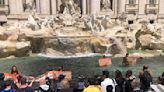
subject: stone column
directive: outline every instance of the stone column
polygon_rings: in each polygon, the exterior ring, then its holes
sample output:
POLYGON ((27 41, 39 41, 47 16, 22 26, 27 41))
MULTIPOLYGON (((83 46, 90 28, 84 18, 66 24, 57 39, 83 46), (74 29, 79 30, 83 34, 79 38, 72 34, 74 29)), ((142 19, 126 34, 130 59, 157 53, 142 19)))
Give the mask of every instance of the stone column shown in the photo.
POLYGON ((100 0, 90 0, 90 12, 91 14, 95 14, 100 12, 100 0))
POLYGON ((40 0, 41 13, 42 14, 50 14, 50 0, 40 0))
POLYGON ((86 13, 87 9, 86 11, 87 7, 87 1, 86 0, 82 0, 82 14, 86 14, 86 13))
POLYGON ((89 14, 90 10, 90 0, 86 0, 86 13, 89 14))
POLYGON ((117 5, 118 7, 117 3, 118 5, 118 0, 114 0, 113 2, 115 3, 113 3, 114 9, 113 7, 114 13, 114 15, 117 15, 118 12, 117 5))
POLYGON ((124 12, 125 12, 125 8, 126 0, 118 0, 118 13, 120 14, 124 12))
POLYGON ((57 6, 56 2, 57 4, 56 0, 51 0, 51 4, 52 14, 56 14, 57 12, 57 6))
POLYGON ((8 0, 5 0, 5 5, 8 5, 9 1, 8 3, 8 0))
POLYGON ((40 0, 36 0, 36 11, 37 13, 41 13, 40 8, 40 0))
POLYGON ((17 8, 17 0, 9 0, 9 6, 10 4, 9 10, 10 8, 10 14, 17 14, 18 13, 17 8))
POLYGON ((22 0, 17 0, 17 10, 18 14, 22 14, 24 12, 23 7, 23 5, 22 0))

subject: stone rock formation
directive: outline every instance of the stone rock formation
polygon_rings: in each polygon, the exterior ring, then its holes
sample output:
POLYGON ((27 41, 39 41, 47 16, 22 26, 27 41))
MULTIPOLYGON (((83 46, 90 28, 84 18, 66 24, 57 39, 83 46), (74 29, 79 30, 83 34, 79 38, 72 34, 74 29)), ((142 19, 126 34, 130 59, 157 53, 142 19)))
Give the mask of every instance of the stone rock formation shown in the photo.
POLYGON ((25 42, 18 42, 4 41, 0 41, 0 53, 1 59, 3 57, 7 57, 13 55, 18 57, 19 56, 26 56, 30 53, 28 53, 30 48, 30 42, 29 41, 25 42))
MULTIPOLYGON (((113 21, 109 15, 88 15, 81 17, 75 14, 64 14, 58 15, 51 17, 39 18, 35 13, 32 15, 30 15, 27 21, 23 23, 19 22, 13 24, 9 24, 3 27, 0 27, 0 57, 6 57, 11 55, 14 56, 24 56, 29 55, 30 52, 35 53, 43 53, 46 55, 63 56, 67 56, 80 55, 92 53, 111 54, 115 55, 119 54, 124 55, 129 50, 147 49, 152 50, 160 50, 164 51, 164 24, 160 23, 156 23, 156 22, 152 24, 148 22, 150 20, 144 20, 140 19, 135 21, 135 17, 130 19, 124 13, 120 16, 119 20, 113 21), (134 20, 132 24, 127 21, 131 20, 130 21, 134 20)), ((74 6, 68 8, 72 10, 74 6)), ((69 2, 65 5, 69 5, 71 3, 69 2)))

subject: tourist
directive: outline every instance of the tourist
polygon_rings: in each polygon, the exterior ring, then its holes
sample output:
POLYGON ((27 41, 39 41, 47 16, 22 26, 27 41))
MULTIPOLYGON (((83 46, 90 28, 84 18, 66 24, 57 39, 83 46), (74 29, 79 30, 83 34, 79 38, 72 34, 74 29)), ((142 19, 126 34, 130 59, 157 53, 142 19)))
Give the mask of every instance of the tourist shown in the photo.
POLYGON ((58 67, 58 68, 56 72, 57 76, 56 74, 57 78, 60 74, 63 74, 64 68, 65 67, 62 66, 58 67))
POLYGON ((141 89, 140 88, 140 84, 138 80, 133 80, 131 84, 133 89, 133 92, 145 92, 141 89))
POLYGON ((59 74, 57 85, 57 92, 73 92, 73 89, 70 88, 70 84, 68 80, 68 79, 65 78, 65 75, 61 74, 60 76, 59 74))
POLYGON ((133 90, 132 85, 131 84, 134 79, 136 79, 134 75, 133 77, 133 74, 131 70, 128 70, 125 75, 126 77, 124 87, 125 92, 132 92, 133 90))
POLYGON ((128 66, 129 65, 128 61, 129 53, 126 53, 125 57, 123 57, 123 60, 122 65, 124 66, 128 66))
POLYGON ((0 73, 0 91, 4 89, 5 87, 4 74, 5 73, 0 73))
POLYGON ((7 79, 5 82, 5 88, 0 92, 16 92, 16 90, 12 89, 12 87, 11 86, 13 81, 11 79, 7 79))
POLYGON ((151 74, 149 70, 149 68, 146 64, 145 66, 144 64, 143 69, 140 73, 139 75, 141 88, 142 89, 145 91, 148 91, 152 82, 153 82, 153 79, 151 74))
POLYGON ((50 85, 47 85, 50 83, 46 83, 46 80, 41 80, 40 82, 39 80, 39 85, 38 92, 54 92, 50 89, 50 85))
POLYGON ((101 83, 104 79, 103 80, 103 75, 96 75, 95 78, 97 82, 98 85, 101 85, 101 83))
POLYGON ((15 65, 11 67, 11 73, 15 83, 19 82, 18 81, 18 79, 17 79, 20 75, 16 66, 15 65))
POLYGON ((115 72, 115 80, 117 84, 115 87, 116 92, 123 92, 123 85, 125 81, 125 78, 123 78, 121 71, 117 70, 115 72))
MULTIPOLYGON (((25 78, 21 78, 20 81, 20 86, 18 90, 16 91, 19 92, 34 92, 34 91, 30 86, 32 85, 29 86, 27 82, 27 79, 25 78)), ((32 80, 31 84, 33 82, 32 80)))
POLYGON ((160 75, 159 79, 158 77, 159 81, 158 83, 160 83, 155 85, 153 84, 150 85, 150 86, 153 91, 154 92, 164 92, 164 72, 161 77, 160 75))
POLYGON ((101 92, 101 88, 98 87, 95 82, 96 80, 93 78, 89 78, 88 80, 89 86, 82 91, 85 92, 101 92))
POLYGON ((74 92, 83 92, 84 89, 86 84, 85 79, 85 77, 81 75, 78 77, 78 81, 75 85, 75 87, 74 92))
POLYGON ((64 71, 64 67, 62 66, 60 66, 57 71, 62 72, 64 71))
POLYGON ((15 65, 11 67, 11 74, 15 74, 18 75, 19 73, 17 67, 15 65))
POLYGON ((158 77, 159 83, 159 84, 164 85, 164 72, 161 77, 160 75, 159 79, 158 77))
POLYGON ((115 88, 113 80, 110 78, 109 77, 109 72, 107 71, 103 71, 103 81, 101 82, 102 92, 109 92, 106 90, 110 88, 111 89, 112 87, 112 92, 115 92, 115 88))

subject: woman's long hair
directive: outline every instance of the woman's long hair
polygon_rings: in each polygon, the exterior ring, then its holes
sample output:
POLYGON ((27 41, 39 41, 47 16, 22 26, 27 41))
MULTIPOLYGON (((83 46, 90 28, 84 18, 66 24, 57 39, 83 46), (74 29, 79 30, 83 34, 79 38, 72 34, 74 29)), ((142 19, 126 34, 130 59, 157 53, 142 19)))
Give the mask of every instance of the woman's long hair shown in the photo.
POLYGON ((13 73, 19 74, 17 67, 15 65, 11 67, 11 74, 15 74, 13 73), (13 69, 15 66, 15 70, 13 69))

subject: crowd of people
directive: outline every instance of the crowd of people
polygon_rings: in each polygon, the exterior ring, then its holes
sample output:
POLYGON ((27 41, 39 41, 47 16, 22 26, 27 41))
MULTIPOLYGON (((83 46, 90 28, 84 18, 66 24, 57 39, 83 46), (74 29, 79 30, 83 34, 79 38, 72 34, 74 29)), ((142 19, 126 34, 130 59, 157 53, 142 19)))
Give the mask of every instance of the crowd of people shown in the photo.
POLYGON ((124 76, 120 70, 116 70, 115 72, 115 76, 113 79, 111 76, 109 72, 110 71, 104 70, 106 71, 102 71, 102 74, 94 76, 91 78, 87 78, 84 76, 80 75, 77 82, 71 84, 69 80, 64 77, 66 76, 62 74, 58 75, 58 78, 56 79, 52 79, 48 77, 43 80, 38 81, 37 80, 38 84, 35 88, 34 86, 35 82, 35 79, 33 79, 29 81, 27 77, 23 76, 20 75, 18 71, 16 66, 13 66, 11 69, 11 74, 14 76, 11 78, 6 78, 5 74, 4 73, 0 73, 0 92, 164 92, 164 73, 159 77, 157 82, 156 84, 154 83, 152 74, 150 71, 148 66, 146 65, 144 65, 142 71, 140 72, 138 77, 134 76, 132 71, 130 70, 126 71, 125 76, 124 78, 124 76))

